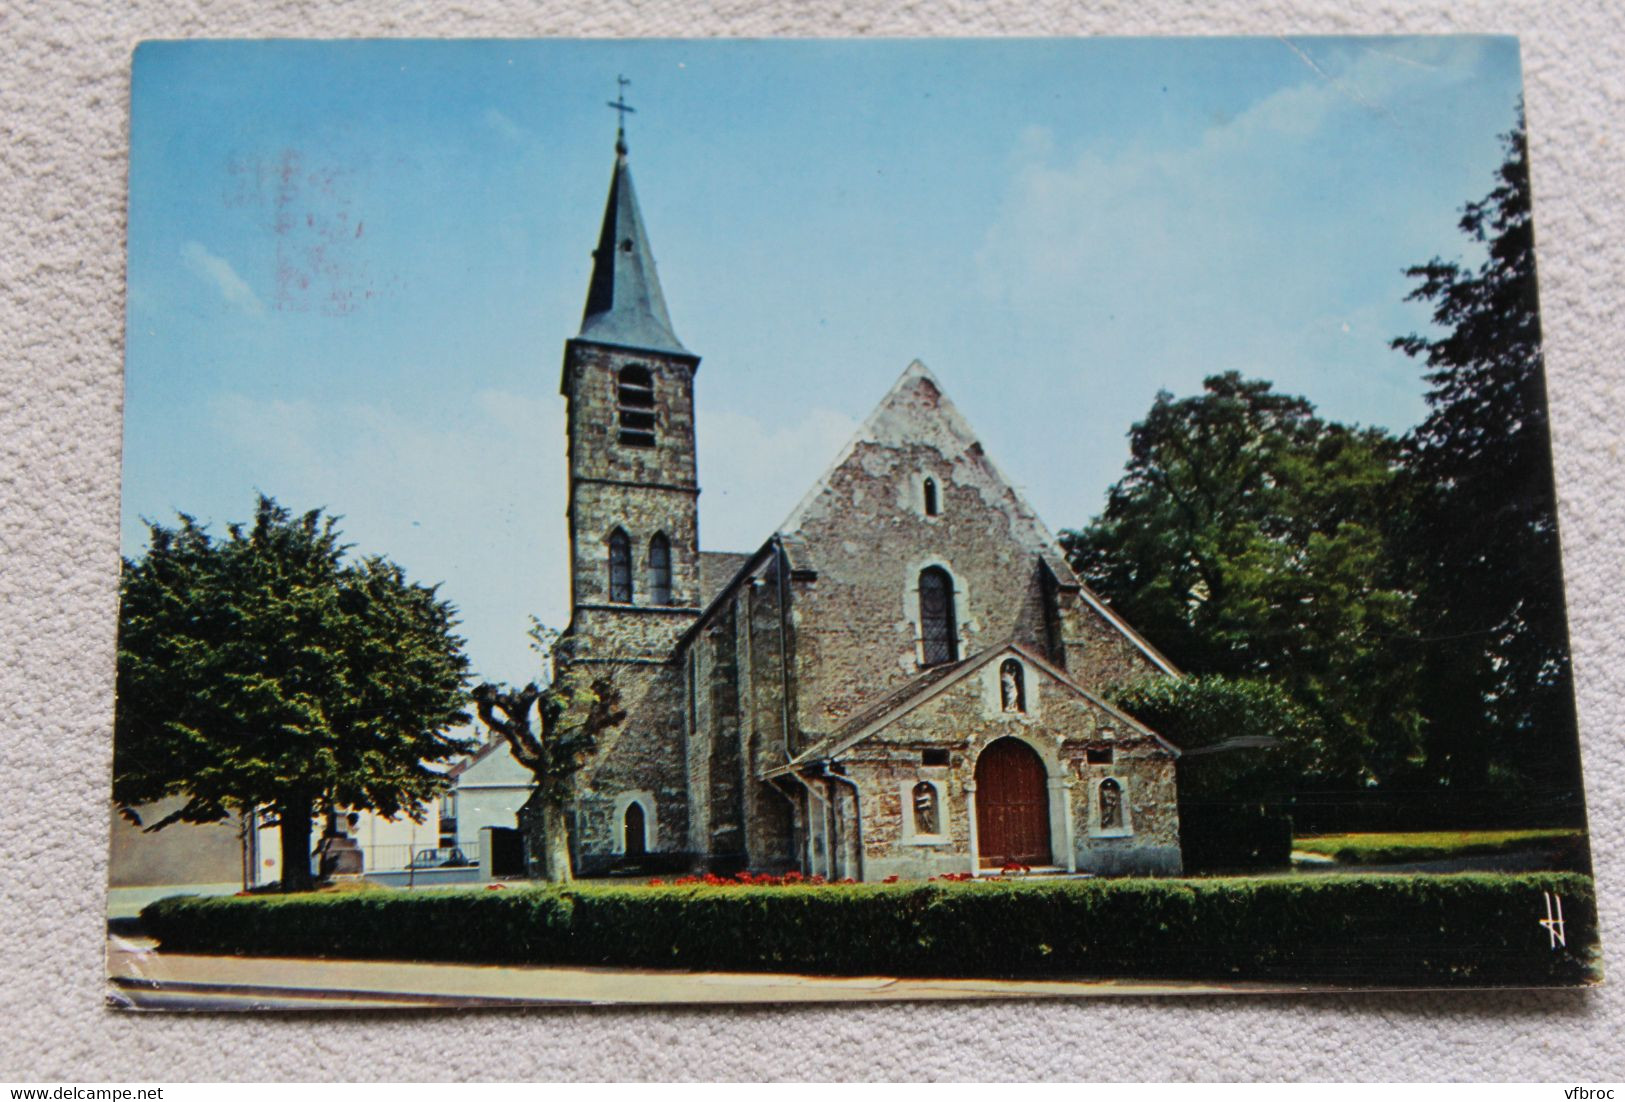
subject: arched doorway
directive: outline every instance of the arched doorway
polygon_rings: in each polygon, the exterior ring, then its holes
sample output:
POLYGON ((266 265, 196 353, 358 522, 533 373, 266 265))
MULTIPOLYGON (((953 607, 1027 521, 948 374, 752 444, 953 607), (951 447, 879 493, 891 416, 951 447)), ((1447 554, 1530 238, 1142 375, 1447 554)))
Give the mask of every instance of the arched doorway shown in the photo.
POLYGON ((641 803, 635 801, 627 806, 624 817, 624 854, 628 857, 642 857, 647 852, 645 818, 645 813, 641 803))
POLYGON ((1016 738, 1002 738, 992 743, 981 755, 975 770, 978 841, 980 866, 998 868, 1012 862, 1029 866, 1052 864, 1048 796, 1048 777, 1042 761, 1032 748, 1016 738))

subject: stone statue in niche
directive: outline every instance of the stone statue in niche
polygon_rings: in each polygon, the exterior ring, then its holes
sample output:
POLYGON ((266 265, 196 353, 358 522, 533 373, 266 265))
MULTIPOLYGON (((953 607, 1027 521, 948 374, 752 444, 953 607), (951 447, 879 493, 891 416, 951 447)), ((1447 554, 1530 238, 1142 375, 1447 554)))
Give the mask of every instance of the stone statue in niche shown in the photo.
POLYGON ((1100 824, 1102 829, 1113 829, 1122 827, 1121 788, 1115 780, 1107 779, 1099 786, 1100 806, 1100 824))
POLYGON ((1002 711, 1009 713, 1025 712, 1021 667, 1015 660, 1008 660, 1001 666, 1000 681, 1002 711))
POLYGON ((940 833, 937 797, 934 787, 926 782, 920 782, 913 790, 915 833, 925 835, 934 835, 940 833))

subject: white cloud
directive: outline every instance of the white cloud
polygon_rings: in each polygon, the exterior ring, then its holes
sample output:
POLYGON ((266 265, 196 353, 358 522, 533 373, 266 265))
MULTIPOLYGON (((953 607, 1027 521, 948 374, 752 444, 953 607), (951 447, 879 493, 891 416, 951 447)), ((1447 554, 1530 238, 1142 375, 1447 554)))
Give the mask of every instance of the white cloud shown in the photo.
POLYGON ((252 289, 227 260, 212 253, 198 241, 189 241, 181 248, 182 257, 190 269, 212 286, 226 303, 235 306, 256 317, 264 315, 264 306, 252 289))
POLYGON ((1214 263, 1253 257, 1252 246, 1287 227, 1307 189, 1340 187, 1339 167, 1319 146, 1362 117, 1390 117, 1387 103, 1417 86, 1457 79, 1472 63, 1459 42, 1452 66, 1444 73, 1430 60, 1439 47, 1423 41, 1396 43, 1386 52, 1359 50, 1332 60, 1314 58, 1297 45, 1285 44, 1305 61, 1304 80, 1265 96, 1235 116, 1217 121, 1184 147, 1153 149, 1137 145, 1109 153, 1086 150, 1069 161, 1057 160, 1051 134, 1029 127, 1016 142, 1013 177, 1002 207, 978 255, 982 288, 991 297, 1048 308, 1077 300, 1077 283, 1098 282, 1128 298, 1196 281, 1211 291, 1214 263), (1127 262, 1155 281, 1130 288, 1122 278, 1127 262))
MULTIPOLYGON (((1468 193, 1424 209, 1417 170, 1435 164, 1440 155, 1411 123, 1416 106, 1472 73, 1477 49, 1456 41, 1450 49, 1426 41, 1389 44, 1384 52, 1299 46, 1303 77, 1174 145, 1058 150, 1041 134, 1023 133, 1015 144, 1010 182, 977 256, 978 290, 1060 348, 1079 349, 1080 379, 1155 377, 1160 385, 1191 389, 1205 374, 1232 369, 1271 379, 1328 404, 1331 416, 1406 426, 1375 399, 1394 388, 1372 386, 1374 374, 1390 371, 1414 380, 1414 370, 1387 349, 1387 336, 1416 326, 1401 268, 1453 244, 1453 209, 1468 193), (1322 323, 1328 310, 1361 312, 1351 340, 1333 345, 1322 323)), ((1099 393, 1090 399, 1109 404, 1119 395, 1099 393)))

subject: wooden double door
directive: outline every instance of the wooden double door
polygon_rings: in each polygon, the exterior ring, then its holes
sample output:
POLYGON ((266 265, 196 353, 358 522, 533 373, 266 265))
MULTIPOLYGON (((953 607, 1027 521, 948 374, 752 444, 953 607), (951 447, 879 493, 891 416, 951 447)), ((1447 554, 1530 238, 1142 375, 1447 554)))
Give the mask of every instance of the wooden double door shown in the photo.
POLYGON ((980 757, 975 770, 978 842, 980 866, 999 868, 1011 863, 1031 866, 1052 865, 1047 771, 1035 750, 1016 738, 1002 738, 990 744, 980 757))

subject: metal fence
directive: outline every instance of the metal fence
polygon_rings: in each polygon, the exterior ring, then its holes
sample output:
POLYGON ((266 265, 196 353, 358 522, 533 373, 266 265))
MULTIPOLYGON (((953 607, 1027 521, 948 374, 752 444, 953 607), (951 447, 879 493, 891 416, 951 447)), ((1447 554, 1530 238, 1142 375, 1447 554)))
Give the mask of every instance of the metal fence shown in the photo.
POLYGON ((480 861, 480 847, 478 841, 460 841, 450 846, 426 847, 401 844, 362 846, 365 872, 423 870, 445 868, 477 868, 480 861))

